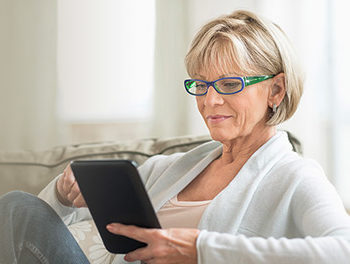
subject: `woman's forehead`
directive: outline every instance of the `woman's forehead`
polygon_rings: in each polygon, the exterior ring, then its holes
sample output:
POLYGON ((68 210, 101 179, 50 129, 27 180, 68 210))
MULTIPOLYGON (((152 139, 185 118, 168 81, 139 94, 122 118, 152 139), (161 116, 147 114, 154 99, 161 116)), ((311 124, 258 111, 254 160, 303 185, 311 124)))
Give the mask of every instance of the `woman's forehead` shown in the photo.
POLYGON ((243 63, 239 63, 231 62, 229 63, 211 63, 210 62, 209 67, 205 67, 204 65, 199 68, 198 67, 196 72, 195 70, 193 75, 192 73, 191 76, 193 78, 197 78, 209 81, 212 81, 220 78, 227 77, 240 77, 254 75, 259 75, 259 71, 254 67, 253 66, 249 66, 243 63))
POLYGON ((203 78, 206 80, 214 80, 225 77, 234 76, 243 76, 247 73, 242 69, 242 63, 238 63, 236 58, 234 58, 231 56, 226 56, 223 53, 222 56, 208 57, 201 61, 197 61, 194 68, 194 74, 196 78, 198 77, 203 78))
POLYGON ((209 81, 214 81, 214 80, 226 77, 230 77, 241 76, 243 75, 236 70, 232 69, 218 69, 215 67, 211 67, 211 68, 203 70, 200 71, 193 76, 195 78, 201 79, 209 81))

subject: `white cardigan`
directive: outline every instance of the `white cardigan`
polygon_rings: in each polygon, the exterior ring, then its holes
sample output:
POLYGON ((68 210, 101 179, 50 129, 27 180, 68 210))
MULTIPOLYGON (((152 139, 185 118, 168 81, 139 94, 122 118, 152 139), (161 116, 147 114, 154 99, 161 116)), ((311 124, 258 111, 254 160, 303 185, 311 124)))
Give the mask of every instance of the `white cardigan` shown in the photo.
MULTIPOLYGON (((279 132, 253 154, 228 186, 214 198, 204 213, 198 227, 201 231, 197 241, 198 263, 203 264, 223 263, 250 264, 266 263, 271 264, 312 264, 341 264, 350 263, 350 218, 345 211, 343 205, 334 188, 328 181, 319 165, 312 160, 304 159, 294 152, 285 132, 279 132)), ((170 199, 178 193, 198 175, 206 166, 222 153, 222 144, 213 141, 202 145, 186 153, 178 153, 168 156, 154 156, 138 168, 156 212, 170 199)), ((86 208, 75 209, 63 206, 58 202, 54 189, 57 177, 38 195, 52 206, 67 224, 92 218, 86 208)), ((126 263, 119 254, 114 260, 113 264, 126 263)))

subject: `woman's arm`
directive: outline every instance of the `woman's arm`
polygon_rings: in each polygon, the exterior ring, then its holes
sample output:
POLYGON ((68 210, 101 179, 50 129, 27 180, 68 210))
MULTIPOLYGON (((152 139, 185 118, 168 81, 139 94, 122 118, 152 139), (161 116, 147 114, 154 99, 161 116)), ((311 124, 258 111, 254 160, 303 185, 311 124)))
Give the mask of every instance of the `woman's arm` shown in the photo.
POLYGON ((341 200, 333 187, 326 178, 320 168, 315 166, 310 170, 301 170, 298 172, 303 174, 299 182, 294 191, 289 209, 294 222, 298 229, 298 233, 302 233, 302 237, 290 239, 286 238, 278 238, 248 237, 241 235, 238 236, 213 232, 201 231, 197 241, 197 245, 198 263, 202 264, 217 263, 241 263, 248 264, 252 263, 257 264, 267 263, 272 264, 290 264, 303 263, 308 264, 312 263, 323 264, 334 263, 341 264, 350 263, 350 218, 345 211, 341 200))
POLYGON ((258 237, 248 238, 242 235, 237 236, 213 232, 201 231, 197 241, 197 247, 198 263, 202 264, 217 263, 256 264, 329 264, 337 263, 338 264, 347 264, 350 260, 350 248, 349 239, 342 237, 336 237, 330 236, 314 238, 310 237, 292 239, 282 238, 278 239, 272 238, 260 238, 258 237))

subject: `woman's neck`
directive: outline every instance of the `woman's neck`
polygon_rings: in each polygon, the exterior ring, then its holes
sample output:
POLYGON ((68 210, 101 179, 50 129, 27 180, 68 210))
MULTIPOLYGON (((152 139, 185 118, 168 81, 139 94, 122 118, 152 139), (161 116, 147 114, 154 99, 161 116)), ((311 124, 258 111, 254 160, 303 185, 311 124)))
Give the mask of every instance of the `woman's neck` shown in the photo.
POLYGON ((239 137, 227 142, 223 142, 223 151, 222 155, 219 159, 222 166, 240 163, 244 164, 250 157, 256 151, 272 137, 276 134, 276 127, 271 126, 260 129, 254 130, 248 135, 239 137))

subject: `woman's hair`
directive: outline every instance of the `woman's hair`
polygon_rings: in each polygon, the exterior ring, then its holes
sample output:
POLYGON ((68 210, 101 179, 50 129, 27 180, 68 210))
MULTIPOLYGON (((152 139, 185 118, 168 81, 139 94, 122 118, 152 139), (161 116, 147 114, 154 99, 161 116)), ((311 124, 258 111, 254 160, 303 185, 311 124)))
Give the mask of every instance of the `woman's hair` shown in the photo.
POLYGON ((203 72, 208 74, 208 70, 220 73, 232 73, 233 70, 246 76, 263 75, 275 75, 281 73, 285 73, 285 81, 286 95, 277 109, 276 113, 272 114, 267 122, 268 125, 276 125, 290 118, 296 110, 303 91, 303 75, 297 61, 296 56, 287 37, 280 27, 268 20, 248 11, 238 10, 229 15, 223 16, 211 21, 202 27, 195 37, 186 56, 185 62, 188 74, 192 77, 196 76, 203 72))

